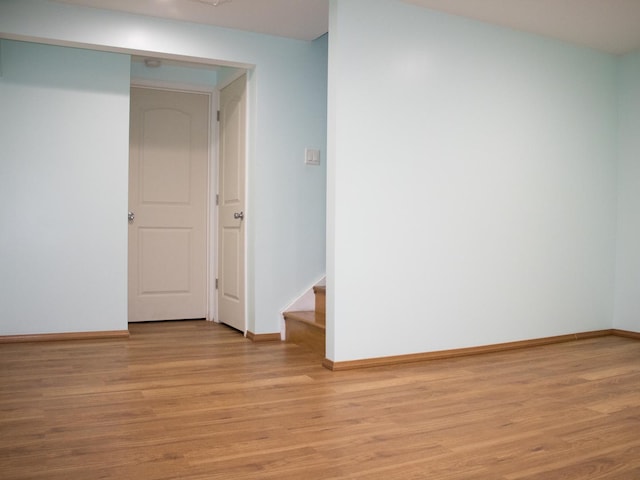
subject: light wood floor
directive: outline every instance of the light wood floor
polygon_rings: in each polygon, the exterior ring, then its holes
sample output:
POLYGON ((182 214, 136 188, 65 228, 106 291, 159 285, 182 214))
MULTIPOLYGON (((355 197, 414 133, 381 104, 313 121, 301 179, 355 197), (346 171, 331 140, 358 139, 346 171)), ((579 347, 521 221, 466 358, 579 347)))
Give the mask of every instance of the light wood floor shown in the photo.
POLYGON ((132 324, 130 340, 89 341, 0 345, 0 479, 134 479, 139 480, 174 479, 425 479, 464 480, 640 479, 640 341, 616 337, 608 337, 518 351, 391 367, 332 372, 320 367, 320 359, 300 346, 276 343, 253 344, 231 329, 204 322, 132 324))

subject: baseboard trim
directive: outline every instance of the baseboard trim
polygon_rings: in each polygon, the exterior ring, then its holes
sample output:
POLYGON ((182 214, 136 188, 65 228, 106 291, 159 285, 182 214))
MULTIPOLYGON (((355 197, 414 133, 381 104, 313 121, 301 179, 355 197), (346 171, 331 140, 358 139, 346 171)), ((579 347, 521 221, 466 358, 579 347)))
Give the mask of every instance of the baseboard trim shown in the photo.
POLYGON ((37 334, 15 335, 0 336, 0 344, 15 343, 44 342, 80 340, 93 340, 108 339, 129 338, 129 330, 118 330, 116 331, 75 332, 61 333, 37 334))
POLYGON ((270 342, 277 341, 281 341, 281 333, 256 334, 250 331, 247 331, 246 337, 250 340, 255 343, 270 342))
POLYGON ((639 340, 640 340, 640 332, 636 332, 624 330, 614 329, 612 331, 612 335, 639 340))
MULTIPOLYGON (((495 353, 513 350, 574 341, 607 336, 617 333, 614 329, 601 330, 527 340, 482 346, 404 355, 372 358, 357 360, 337 362, 324 358, 322 365, 326 368, 333 371, 339 371, 384 366, 388 366, 425 361, 446 359, 490 353, 495 353)), ((640 338, 640 333, 637 337, 630 338, 640 338)))

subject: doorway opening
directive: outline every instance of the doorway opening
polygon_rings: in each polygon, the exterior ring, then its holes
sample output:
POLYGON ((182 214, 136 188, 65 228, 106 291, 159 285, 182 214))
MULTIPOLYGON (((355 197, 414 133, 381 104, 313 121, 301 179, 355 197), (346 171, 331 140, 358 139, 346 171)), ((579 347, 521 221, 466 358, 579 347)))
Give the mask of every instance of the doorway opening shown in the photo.
POLYGON ((148 67, 142 57, 132 57, 131 119, 130 130, 129 322, 203 318, 224 323, 246 334, 244 283, 245 222, 246 148, 246 100, 232 111, 224 109, 220 99, 232 84, 247 86, 246 69, 160 61, 161 67, 148 67), (227 201, 230 193, 234 193, 235 228, 222 228, 226 212, 220 202, 223 192, 227 201), (221 251, 221 245, 228 244, 233 235, 235 246, 221 251), (227 311, 230 298, 236 305, 231 317, 227 311), (232 168, 225 167, 225 157, 233 156, 232 168), (226 257, 230 254, 237 259, 235 267, 226 257))

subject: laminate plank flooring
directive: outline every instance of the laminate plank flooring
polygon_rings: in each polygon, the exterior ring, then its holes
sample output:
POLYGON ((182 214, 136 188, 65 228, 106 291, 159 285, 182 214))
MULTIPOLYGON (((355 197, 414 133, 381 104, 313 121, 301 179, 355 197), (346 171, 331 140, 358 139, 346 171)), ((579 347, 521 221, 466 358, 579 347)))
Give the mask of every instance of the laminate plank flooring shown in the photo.
POLYGON ((299 345, 280 343, 253 344, 235 331, 214 323, 188 321, 130 325, 131 339, 0 345, 0 478, 16 480, 135 479, 149 480, 260 479, 326 479, 561 480, 577 479, 640 480, 640 341, 611 336, 510 352, 333 373, 321 367, 319 356, 299 345))

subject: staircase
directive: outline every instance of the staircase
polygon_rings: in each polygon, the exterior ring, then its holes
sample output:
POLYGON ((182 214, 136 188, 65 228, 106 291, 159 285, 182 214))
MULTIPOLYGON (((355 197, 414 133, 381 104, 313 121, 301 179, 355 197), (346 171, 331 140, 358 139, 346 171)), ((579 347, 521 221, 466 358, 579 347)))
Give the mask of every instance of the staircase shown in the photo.
POLYGON ((286 334, 285 341, 305 346, 324 357, 325 353, 325 344, 326 290, 326 286, 316 286, 313 288, 315 296, 315 311, 303 311, 285 312, 284 316, 286 327, 286 334))

